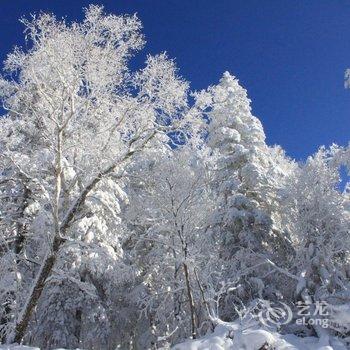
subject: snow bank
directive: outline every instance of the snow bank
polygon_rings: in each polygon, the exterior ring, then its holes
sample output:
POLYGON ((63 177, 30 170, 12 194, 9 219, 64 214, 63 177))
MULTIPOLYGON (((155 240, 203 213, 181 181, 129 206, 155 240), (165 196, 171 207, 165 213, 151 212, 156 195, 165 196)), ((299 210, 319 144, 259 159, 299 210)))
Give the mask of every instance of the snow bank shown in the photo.
POLYGON ((277 333, 261 329, 247 329, 243 330, 238 326, 234 324, 218 325, 213 333, 197 340, 193 340, 178 344, 173 347, 172 350, 257 350, 264 349, 264 345, 269 345, 266 349, 283 350, 346 350, 347 348, 338 340, 334 338, 330 342, 333 346, 322 345, 320 339, 313 337, 301 338, 294 335, 281 335, 277 333))
MULTIPOLYGON (((336 338, 332 338, 329 345, 325 345, 320 339, 313 337, 307 337, 303 338, 290 334, 286 335, 282 335, 276 332, 260 329, 242 329, 239 325, 232 323, 222 324, 217 326, 213 333, 196 340, 191 340, 175 345, 171 350, 347 350, 347 348, 341 341, 336 338)), ((14 345, 1 345, 0 350, 40 350, 39 348, 33 347, 14 345)), ((58 350, 65 350, 63 349, 55 349, 58 350)))

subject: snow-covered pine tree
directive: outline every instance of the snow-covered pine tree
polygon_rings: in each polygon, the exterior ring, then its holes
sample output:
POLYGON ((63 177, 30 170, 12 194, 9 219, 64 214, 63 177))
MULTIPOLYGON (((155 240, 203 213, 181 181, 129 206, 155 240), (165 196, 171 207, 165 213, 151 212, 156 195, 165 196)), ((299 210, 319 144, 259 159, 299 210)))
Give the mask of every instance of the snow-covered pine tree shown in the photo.
MULTIPOLYGON (((208 138, 209 146, 213 149, 212 160, 212 171, 216 173, 217 210, 213 216, 212 226, 214 235, 222 243, 221 258, 225 260, 228 268, 227 279, 233 278, 241 274, 241 286, 228 303, 237 302, 236 297, 247 301, 257 297, 262 297, 270 291, 265 286, 261 277, 274 268, 273 261, 286 261, 278 254, 287 254, 291 248, 289 240, 285 235, 281 226, 279 210, 279 204, 281 192, 288 174, 294 170, 294 164, 286 158, 282 150, 277 147, 268 147, 265 142, 265 135, 260 122, 251 112, 250 101, 247 96, 246 90, 240 86, 238 80, 226 71, 218 85, 196 94, 198 108, 203 110, 209 119, 208 132, 208 138)), ((230 307, 221 317, 228 318, 232 317, 234 311, 230 307)), ((271 288, 271 292, 277 292, 271 288)))

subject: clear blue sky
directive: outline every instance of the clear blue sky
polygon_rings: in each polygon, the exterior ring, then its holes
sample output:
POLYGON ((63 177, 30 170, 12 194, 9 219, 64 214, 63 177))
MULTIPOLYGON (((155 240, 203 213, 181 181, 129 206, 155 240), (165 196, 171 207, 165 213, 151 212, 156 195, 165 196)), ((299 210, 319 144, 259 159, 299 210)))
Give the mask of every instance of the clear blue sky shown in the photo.
POLYGON ((350 91, 343 88, 344 70, 350 66, 350 0, 196 0, 116 0, 94 1, 66 0, 2 0, 0 4, 0 55, 1 61, 14 44, 23 44, 22 25, 17 21, 20 16, 41 10, 53 12, 60 17, 65 16, 69 19, 80 19, 82 15, 81 8, 91 3, 103 4, 107 11, 118 13, 137 13, 143 22, 147 43, 141 59, 148 53, 168 52, 170 56, 175 58, 183 76, 190 81, 192 89, 200 89, 217 82, 223 71, 227 70, 236 75, 247 89, 252 102, 254 114, 262 120, 269 144, 281 144, 289 155, 299 160, 314 152, 321 145, 329 145, 333 142, 344 145, 350 140, 350 91))

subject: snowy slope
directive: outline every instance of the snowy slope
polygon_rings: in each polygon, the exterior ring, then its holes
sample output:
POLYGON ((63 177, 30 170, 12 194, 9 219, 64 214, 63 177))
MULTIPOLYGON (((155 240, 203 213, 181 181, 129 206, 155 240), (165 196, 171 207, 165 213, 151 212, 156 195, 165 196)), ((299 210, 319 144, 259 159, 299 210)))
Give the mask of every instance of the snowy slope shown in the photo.
MULTIPOLYGON (((197 340, 191 340, 175 345, 171 350, 347 350, 347 347, 334 337, 330 342, 331 346, 324 344, 320 339, 313 337, 301 338, 294 335, 281 335, 277 333, 261 329, 247 329, 243 330, 235 324, 222 324, 216 327, 213 333, 197 340)), ((0 350, 41 350, 35 347, 12 345, 1 345, 0 350)), ((65 350, 63 349, 55 349, 58 350, 65 350)))
POLYGON ((347 348, 338 340, 334 338, 329 342, 333 345, 331 346, 324 345, 320 339, 312 337, 305 338, 301 338, 294 335, 281 335, 277 333, 259 329, 250 329, 242 330, 236 325, 232 324, 218 325, 213 333, 197 340, 188 341, 174 346, 172 350, 261 350, 328 350, 346 350, 347 348), (264 347, 264 345, 270 345, 269 346, 264 347))

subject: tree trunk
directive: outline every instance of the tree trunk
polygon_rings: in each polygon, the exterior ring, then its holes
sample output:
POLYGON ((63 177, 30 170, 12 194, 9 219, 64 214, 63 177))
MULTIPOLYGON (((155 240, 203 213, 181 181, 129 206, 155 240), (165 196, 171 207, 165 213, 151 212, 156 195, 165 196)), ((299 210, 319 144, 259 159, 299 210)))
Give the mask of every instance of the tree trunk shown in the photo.
POLYGON ((32 311, 36 306, 43 290, 45 286, 46 279, 50 276, 52 269, 57 258, 57 254, 61 245, 62 245, 63 241, 60 237, 55 236, 52 246, 51 252, 44 262, 42 266, 31 293, 28 299, 27 303, 24 307, 24 311, 20 317, 20 319, 15 328, 14 342, 21 343, 24 336, 31 317, 32 311))
POLYGON ((191 324, 191 330, 192 338, 195 339, 196 339, 196 328, 195 313, 195 309, 193 297, 189 279, 189 274, 188 267, 186 263, 183 263, 183 265, 185 277, 186 284, 188 297, 189 301, 190 312, 191 324))

